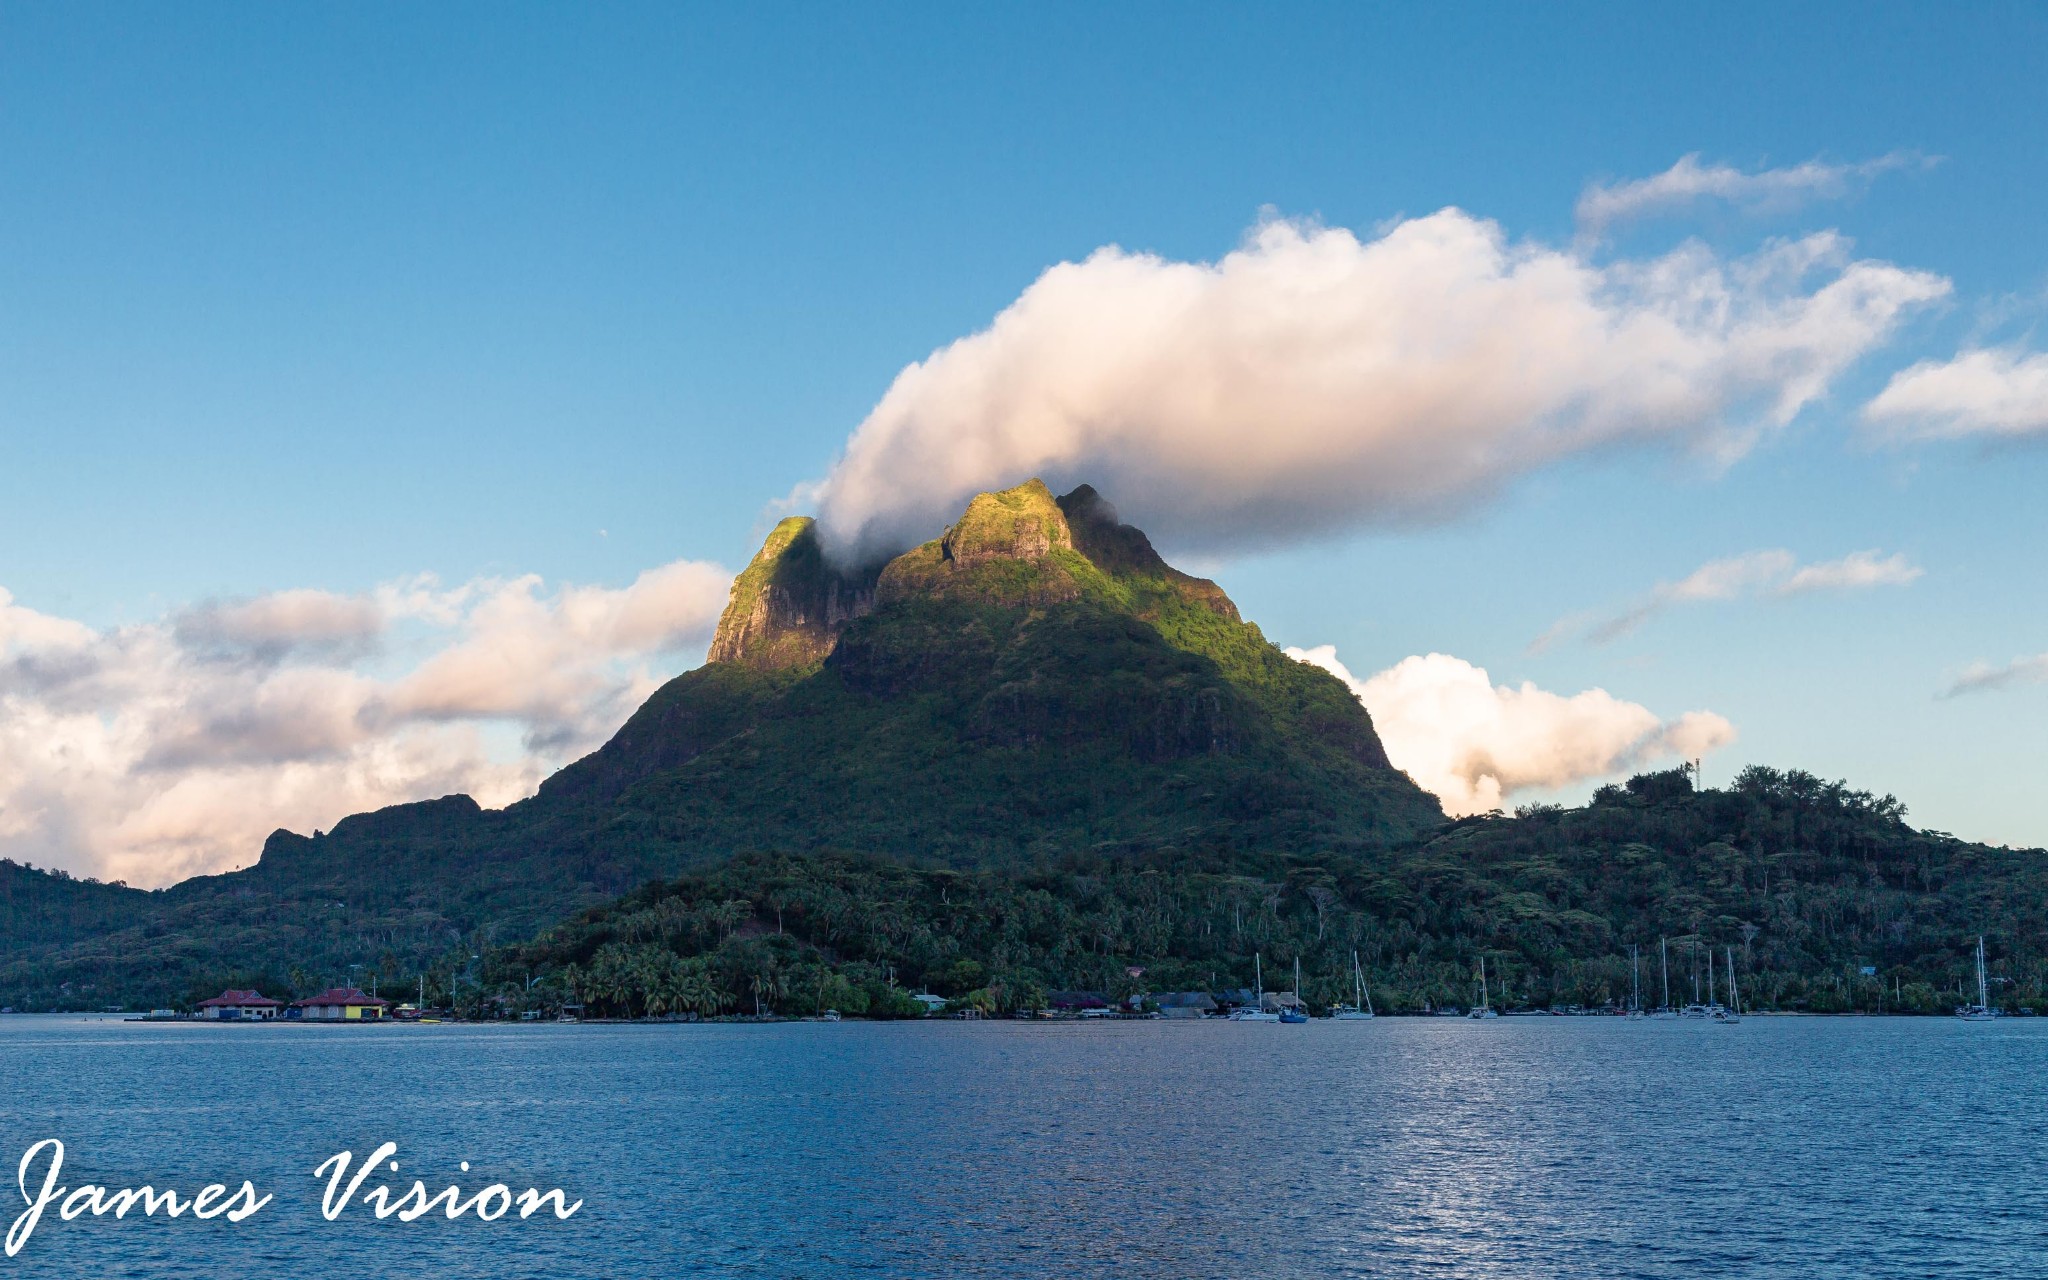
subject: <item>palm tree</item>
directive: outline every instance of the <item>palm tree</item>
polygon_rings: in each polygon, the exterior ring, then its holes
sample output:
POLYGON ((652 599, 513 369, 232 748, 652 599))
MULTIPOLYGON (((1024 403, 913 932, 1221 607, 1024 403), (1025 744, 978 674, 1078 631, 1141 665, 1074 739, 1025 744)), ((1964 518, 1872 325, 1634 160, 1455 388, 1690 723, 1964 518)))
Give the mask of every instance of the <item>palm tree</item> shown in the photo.
POLYGON ((647 1016, 654 1017, 666 1012, 672 1007, 670 1003, 670 989, 666 973, 658 970, 650 975, 643 999, 643 1006, 647 1016))
POLYGON ((717 984, 706 963, 701 959, 692 959, 683 962, 679 969, 677 1002, 680 1007, 707 1016, 715 1015, 722 1010, 730 997, 717 984))
POLYGON ((774 1001, 782 995, 784 986, 779 973, 774 968, 770 967, 755 972, 750 979, 750 986, 754 997, 756 1015, 762 1013, 764 999, 772 1009, 774 1001))

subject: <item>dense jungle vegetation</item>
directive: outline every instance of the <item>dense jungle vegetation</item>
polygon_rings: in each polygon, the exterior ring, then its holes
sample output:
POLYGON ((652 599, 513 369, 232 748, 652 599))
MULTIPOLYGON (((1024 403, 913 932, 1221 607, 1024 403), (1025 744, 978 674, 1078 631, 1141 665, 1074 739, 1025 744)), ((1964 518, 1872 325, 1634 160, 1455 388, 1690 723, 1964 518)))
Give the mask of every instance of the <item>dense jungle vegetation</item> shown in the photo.
POLYGON ((1354 949, 1382 1010, 1409 1011, 1473 1003, 1475 964, 1484 955, 1497 1003, 1528 1008, 1626 1003, 1631 988, 1630 946, 1639 947, 1645 1005, 1660 1003, 1659 940, 1669 942, 1673 1003, 1690 1000, 1699 963, 1732 947, 1746 1006, 1824 1012, 1939 1012, 1975 994, 1971 954, 1980 931, 1988 938, 1996 1003, 2030 1009, 2048 1001, 2048 854, 1975 845, 1908 827, 1899 803, 1797 773, 1751 767, 1729 789, 1696 792, 1682 772, 1641 775, 1576 809, 1542 807, 1454 823, 1441 836, 1380 859, 1222 856, 1191 850, 1127 859, 1089 851, 1014 873, 923 868, 858 857, 752 856, 645 888, 483 960, 478 987, 519 1008, 575 1001, 606 1014, 906 1012, 902 991, 927 990, 992 1013, 1041 1007, 1054 990, 1130 993, 1250 987, 1256 954, 1275 990, 1300 958, 1305 999, 1318 1007, 1348 998, 1354 949))
MULTIPOLYGON (((1978 845, 1909 827, 1900 803, 1801 773, 1751 767, 1727 789, 1696 792, 1682 772, 1643 774, 1577 808, 1537 807, 1450 823, 1433 837, 1383 851, 1259 855, 1219 848, 1088 849, 1014 868, 962 869, 844 853, 748 854, 639 888, 519 942, 477 932, 335 936, 329 955, 350 955, 359 966, 190 964, 144 996, 150 1004, 192 1001, 234 984, 294 997, 351 977, 395 995, 493 1016, 583 1003, 590 1015, 809 1013, 890 1016, 916 1011, 906 993, 925 990, 995 1014, 1040 1006, 1057 990, 1109 995, 1250 987, 1255 956, 1262 957, 1269 989, 1284 989, 1298 957, 1312 1006, 1348 998, 1354 949, 1382 1012, 1470 1004, 1476 965, 1485 956, 1495 1002, 1511 1007, 1601 1006, 1630 996, 1630 946, 1639 948, 1645 1005, 1660 1003, 1659 940, 1668 941, 1673 1001, 1690 1000, 1699 958, 1733 947, 1746 1006, 1822 1012, 1945 1012, 1975 989, 1971 957, 1978 933, 1987 937, 1995 1002, 2016 1010, 2048 1005, 2048 853, 1978 845)), ((99 1007, 101 1000, 48 983, 13 999, 24 1007, 99 1007)), ((92 886, 73 881, 83 918, 108 910, 92 886)))

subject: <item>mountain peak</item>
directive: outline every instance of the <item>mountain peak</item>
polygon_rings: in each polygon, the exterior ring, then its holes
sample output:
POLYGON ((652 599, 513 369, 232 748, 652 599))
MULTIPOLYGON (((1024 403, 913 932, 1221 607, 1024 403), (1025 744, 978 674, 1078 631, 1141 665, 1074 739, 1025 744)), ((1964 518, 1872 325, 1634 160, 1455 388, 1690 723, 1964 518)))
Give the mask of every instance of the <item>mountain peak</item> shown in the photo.
POLYGON ((1090 592, 1139 617, 1156 618, 1162 609, 1192 604, 1233 622, 1241 621, 1235 607, 1217 584, 1176 571, 1164 561, 1141 530, 1121 522, 1114 507, 1088 484, 1057 498, 1041 479, 1034 478, 1011 488, 977 494, 940 536, 873 568, 848 571, 826 559, 813 519, 793 516, 777 524, 754 559, 736 578, 709 654, 710 662, 735 664, 765 671, 818 666, 833 652, 846 625, 896 601, 948 600, 1007 607, 1040 607, 1074 601, 1090 592))
POLYGON ((994 559, 1043 560, 1056 548, 1073 548, 1071 531, 1062 508, 1042 480, 1035 478, 1010 489, 978 494, 971 501, 959 520, 945 532, 939 542, 941 558, 965 569, 994 559))
POLYGON ((875 603, 875 573, 842 573, 825 559, 812 517, 786 517, 776 525, 751 563, 736 578, 708 655, 709 662, 738 664, 764 670, 813 665, 824 660, 844 624, 871 611, 875 603))

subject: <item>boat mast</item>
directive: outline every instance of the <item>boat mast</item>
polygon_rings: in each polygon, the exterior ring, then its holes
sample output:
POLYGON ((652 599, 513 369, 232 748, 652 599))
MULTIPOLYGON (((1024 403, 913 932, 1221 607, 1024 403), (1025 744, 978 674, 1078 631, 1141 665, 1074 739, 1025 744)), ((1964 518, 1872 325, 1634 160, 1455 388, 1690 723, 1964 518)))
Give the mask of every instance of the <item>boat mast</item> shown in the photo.
POLYGON ((1733 1012, 1739 1016, 1741 1012, 1739 993, 1736 981, 1732 955, 1732 944, 1726 947, 1726 956, 1731 1006, 1733 1012))
POLYGON ((1660 1008, 1665 1011, 1669 1011, 1668 954, 1668 939, 1660 935, 1660 963, 1662 971, 1662 1004, 1660 1008))
POLYGON ((1294 965, 1294 1007, 1297 1013, 1301 1011, 1299 959, 1297 955, 1294 965))
POLYGON ((1717 1003, 1714 992, 1714 984, 1715 968, 1712 964, 1711 952, 1707 952, 1708 1002, 1710 1007, 1717 1003))
POLYGON ((1482 1001, 1481 1010, 1489 1008, 1489 1000, 1483 954, 1479 958, 1479 972, 1482 988, 1482 1001))
POLYGON ((1980 1008, 1988 1009, 1988 991, 1985 966, 1985 952, 1983 936, 1980 935, 1977 948, 1977 975, 1980 995, 1979 1004, 1980 1008))
POLYGON ((1639 946, 1632 944, 1631 949, 1632 982, 1631 989, 1631 1012, 1640 1012, 1639 951, 1639 946))
POLYGON ((1255 952, 1255 970, 1256 1002, 1258 1011, 1263 1012, 1263 1000, 1262 957, 1260 953, 1255 952))

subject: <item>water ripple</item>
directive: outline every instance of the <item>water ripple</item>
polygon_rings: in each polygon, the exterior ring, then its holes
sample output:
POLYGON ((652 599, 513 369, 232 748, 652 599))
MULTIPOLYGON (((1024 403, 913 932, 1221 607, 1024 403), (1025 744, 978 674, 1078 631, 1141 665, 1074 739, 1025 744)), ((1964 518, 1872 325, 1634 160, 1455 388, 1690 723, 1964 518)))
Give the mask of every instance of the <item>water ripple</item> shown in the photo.
POLYGON ((1739 1026, 1595 1019, 1397 1020, 1298 1027, 1163 1023, 553 1027, 202 1027, 19 1016, 0 1020, 0 1163, 47 1135, 67 1142, 67 1181, 194 1186, 249 1177, 279 1198, 248 1224, 48 1219, 13 1268, 22 1276, 255 1277, 1045 1277, 2006 1276, 2041 1272, 2048 1196, 2048 1024, 1753 1017, 1739 1026), (567 1187, 588 1206, 568 1223, 323 1222, 311 1170, 328 1153, 399 1141, 404 1179, 567 1187))

